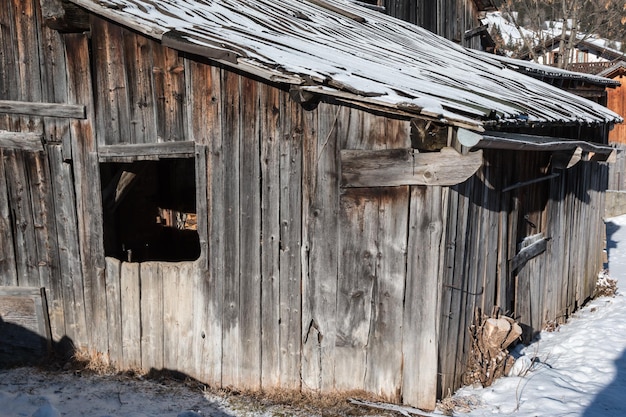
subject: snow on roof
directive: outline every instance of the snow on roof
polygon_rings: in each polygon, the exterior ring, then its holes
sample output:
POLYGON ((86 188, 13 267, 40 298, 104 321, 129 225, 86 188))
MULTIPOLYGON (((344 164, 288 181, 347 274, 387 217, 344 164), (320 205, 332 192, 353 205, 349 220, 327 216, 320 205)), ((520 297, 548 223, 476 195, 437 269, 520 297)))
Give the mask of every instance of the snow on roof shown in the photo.
POLYGON ((603 85, 607 87, 616 87, 620 85, 620 82, 598 75, 576 72, 542 64, 531 61, 523 60, 502 56, 494 56, 496 60, 497 60, 508 66, 509 68, 528 73, 533 73, 544 76, 553 78, 568 79, 575 80, 597 85, 603 85))
POLYGON ((487 125, 537 123, 591 124, 621 121, 620 117, 604 107, 519 73, 493 58, 462 47, 421 28, 359 5, 347 0, 69 0, 95 13, 145 34, 177 49, 209 57, 241 70, 273 81, 288 83, 319 94, 330 95, 396 112, 436 117, 448 123, 480 130, 487 125))

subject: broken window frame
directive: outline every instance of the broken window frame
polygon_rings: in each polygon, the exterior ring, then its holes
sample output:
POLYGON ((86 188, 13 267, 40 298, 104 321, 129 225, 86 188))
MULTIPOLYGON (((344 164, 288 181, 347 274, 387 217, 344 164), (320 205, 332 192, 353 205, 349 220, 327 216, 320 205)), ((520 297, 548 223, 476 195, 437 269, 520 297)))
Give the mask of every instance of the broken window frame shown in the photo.
MULTIPOLYGON (((207 254, 207 189, 206 185, 207 177, 207 165, 206 146, 195 144, 192 140, 183 142, 175 142, 144 144, 107 145, 98 147, 98 156, 99 168, 102 168, 102 164, 121 164, 135 163, 136 168, 140 166, 142 161, 149 161, 158 162, 163 160, 184 159, 194 159, 194 167, 196 229, 199 248, 196 256, 179 258, 157 257, 153 259, 143 259, 131 253, 121 257, 116 251, 105 250, 105 256, 112 257, 124 262, 198 262, 206 264, 207 254)), ((108 203, 103 195, 103 230, 107 233, 106 205, 110 203, 110 196, 108 203)), ((103 193, 108 184, 101 184, 103 193)), ((155 217, 155 222, 158 222, 158 217, 155 217)))

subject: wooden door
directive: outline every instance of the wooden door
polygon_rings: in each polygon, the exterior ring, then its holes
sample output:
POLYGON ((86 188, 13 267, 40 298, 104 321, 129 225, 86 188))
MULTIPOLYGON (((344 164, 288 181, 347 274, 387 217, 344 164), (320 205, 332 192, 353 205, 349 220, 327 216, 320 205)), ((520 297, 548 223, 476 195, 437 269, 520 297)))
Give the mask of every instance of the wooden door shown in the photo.
POLYGON ((84 304, 76 221, 76 214, 71 165, 63 160, 61 145, 43 145, 39 135, 28 133, 0 132, 0 231, 0 286, 44 288, 48 304, 53 339, 58 341, 65 337, 82 340, 81 332, 85 332, 84 304))

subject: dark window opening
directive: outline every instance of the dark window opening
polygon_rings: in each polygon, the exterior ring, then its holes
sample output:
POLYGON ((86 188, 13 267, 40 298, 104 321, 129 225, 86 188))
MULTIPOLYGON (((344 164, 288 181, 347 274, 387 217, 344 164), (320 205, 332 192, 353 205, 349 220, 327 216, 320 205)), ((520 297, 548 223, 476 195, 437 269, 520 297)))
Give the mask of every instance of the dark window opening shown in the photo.
POLYGON ((198 259, 200 252, 199 238, 197 229, 195 163, 194 158, 173 158, 154 161, 138 161, 127 163, 112 162, 100 163, 104 220, 104 233, 105 255, 129 262, 156 261, 186 261, 198 259))

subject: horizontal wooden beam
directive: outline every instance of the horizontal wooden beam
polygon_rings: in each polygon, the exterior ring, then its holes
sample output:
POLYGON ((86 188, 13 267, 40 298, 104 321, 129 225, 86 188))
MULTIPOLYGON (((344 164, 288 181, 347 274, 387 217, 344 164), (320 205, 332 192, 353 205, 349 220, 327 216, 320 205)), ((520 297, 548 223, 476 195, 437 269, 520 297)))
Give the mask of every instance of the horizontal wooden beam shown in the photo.
POLYGON ((45 117, 71 118, 80 119, 86 119, 85 105, 81 105, 54 103, 28 102, 17 101, 0 100, 0 114, 18 114, 45 117))
POLYGON ((368 187, 414 185, 430 185, 449 186, 461 183, 476 173, 483 163, 482 151, 471 152, 466 155, 462 155, 452 148, 447 147, 438 152, 420 153, 413 149, 365 150, 341 150, 342 182, 342 187, 368 187))
POLYGON ((43 151, 43 138, 41 134, 26 132, 25 133, 19 132, 0 131, 0 148, 4 149, 8 149, 32 151, 43 151))
POLYGON ((98 158, 100 162, 130 162, 142 160, 157 160, 163 158, 183 158, 195 156, 195 142, 191 141, 182 141, 178 142, 167 142, 139 144, 124 144, 99 146, 98 151, 98 158))

